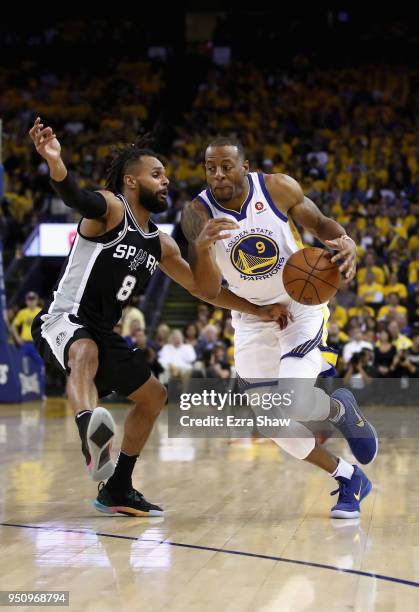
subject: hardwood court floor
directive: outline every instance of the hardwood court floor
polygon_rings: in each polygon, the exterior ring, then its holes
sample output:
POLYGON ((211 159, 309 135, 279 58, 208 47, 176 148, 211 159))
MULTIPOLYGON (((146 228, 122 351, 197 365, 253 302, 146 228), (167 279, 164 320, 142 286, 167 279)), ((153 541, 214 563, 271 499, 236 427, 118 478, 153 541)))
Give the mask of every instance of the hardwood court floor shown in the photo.
MULTIPOLYGON (((226 440, 175 440, 167 438, 166 415, 162 415, 136 469, 134 484, 151 500, 166 508, 165 518, 110 517, 97 513, 90 505, 96 490, 83 465, 76 428, 62 401, 46 405, 0 406, 0 590, 70 590, 70 610, 213 611, 355 611, 406 612, 419 610, 419 484, 418 439, 397 437, 382 441, 378 458, 366 471, 374 483, 373 491, 363 504, 361 521, 332 521, 327 514, 336 497, 328 496, 336 483, 309 465, 286 456, 271 442, 231 444, 226 440)), ((347 459, 351 457, 342 440, 332 440, 326 444, 347 459)), ((120 432, 126 406, 112 409, 120 432)))

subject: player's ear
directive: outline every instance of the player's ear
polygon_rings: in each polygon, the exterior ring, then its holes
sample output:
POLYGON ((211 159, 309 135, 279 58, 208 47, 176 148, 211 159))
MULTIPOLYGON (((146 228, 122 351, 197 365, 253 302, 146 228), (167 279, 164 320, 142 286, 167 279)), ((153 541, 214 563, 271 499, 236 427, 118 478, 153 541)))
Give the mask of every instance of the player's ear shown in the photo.
POLYGON ((244 170, 245 174, 248 174, 250 166, 248 160, 244 160, 242 166, 244 170))
POLYGON ((136 187, 136 180, 134 176, 132 175, 127 175, 129 174, 123 176, 124 185, 125 185, 130 188, 133 189, 136 187))

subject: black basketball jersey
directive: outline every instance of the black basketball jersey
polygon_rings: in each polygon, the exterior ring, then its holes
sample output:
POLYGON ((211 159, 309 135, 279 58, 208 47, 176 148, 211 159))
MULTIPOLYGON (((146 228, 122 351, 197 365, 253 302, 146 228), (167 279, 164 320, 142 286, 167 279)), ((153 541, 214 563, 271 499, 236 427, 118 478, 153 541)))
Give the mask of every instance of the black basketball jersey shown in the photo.
POLYGON ((123 308, 135 289, 142 289, 154 273, 161 258, 161 247, 158 228, 149 221, 149 233, 144 232, 139 226, 124 196, 118 195, 124 206, 124 215, 120 224, 106 234, 93 238, 87 238, 81 234, 79 222, 77 233, 69 254, 64 264, 53 292, 53 298, 44 307, 44 322, 49 315, 68 314, 99 330, 111 330, 121 318, 123 308))

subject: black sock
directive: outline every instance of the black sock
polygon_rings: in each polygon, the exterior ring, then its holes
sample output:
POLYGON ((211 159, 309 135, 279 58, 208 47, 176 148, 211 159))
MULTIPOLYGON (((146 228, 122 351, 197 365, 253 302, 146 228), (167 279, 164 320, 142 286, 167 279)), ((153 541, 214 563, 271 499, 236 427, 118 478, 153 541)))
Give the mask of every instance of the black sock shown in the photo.
POLYGON ((82 410, 75 416, 75 420, 79 431, 80 438, 82 442, 82 451, 86 459, 86 463, 89 464, 90 462, 90 456, 87 445, 86 440, 86 435, 89 422, 92 414, 92 410, 82 410))
POLYGON ((121 450, 117 460, 117 461, 114 473, 108 480, 106 484, 107 488, 114 492, 120 493, 132 488, 132 475, 138 456, 138 455, 129 456, 121 450))

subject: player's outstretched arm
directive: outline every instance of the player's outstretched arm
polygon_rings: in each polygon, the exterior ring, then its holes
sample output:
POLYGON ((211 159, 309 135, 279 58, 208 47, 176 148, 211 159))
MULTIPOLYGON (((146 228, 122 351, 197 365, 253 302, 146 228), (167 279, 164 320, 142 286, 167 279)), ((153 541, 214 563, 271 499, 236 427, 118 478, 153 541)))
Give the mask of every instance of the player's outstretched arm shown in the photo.
POLYGON ((98 219, 105 216, 108 212, 108 201, 102 193, 81 189, 68 171, 61 157, 61 147, 56 135, 51 127, 46 127, 41 123, 41 119, 38 117, 35 122, 29 133, 37 151, 47 161, 50 171, 51 183, 54 189, 67 206, 76 210, 83 216, 89 219, 98 219))
POLYGON ((281 329, 287 326, 288 318, 288 314, 286 309, 281 305, 277 304, 273 304, 265 306, 258 306, 236 295, 224 287, 220 287, 218 294, 215 298, 209 298, 200 291, 199 287, 195 281, 194 275, 188 263, 182 257, 178 246, 174 240, 164 233, 160 232, 160 236, 162 248, 162 258, 160 264, 160 268, 173 280, 185 288, 193 295, 209 303, 225 309, 233 310, 257 316, 266 321, 277 321, 281 329))
POLYGON ((190 266, 197 286, 201 295, 206 299, 213 299, 220 293, 222 280, 222 275, 215 258, 214 245, 216 241, 230 236, 229 232, 239 227, 236 223, 226 218, 209 219, 207 213, 199 201, 195 200, 185 206, 182 212, 181 226, 189 245, 188 253, 190 266))
POLYGON ((281 202, 281 210, 289 215, 298 223, 325 244, 338 252, 331 261, 340 261, 340 271, 345 274, 345 278, 347 282, 351 281, 355 276, 356 271, 357 251, 355 242, 347 235, 344 228, 333 219, 324 215, 313 201, 305 196, 298 182, 291 177, 281 174, 275 174, 265 176, 268 189, 275 202, 281 202))

